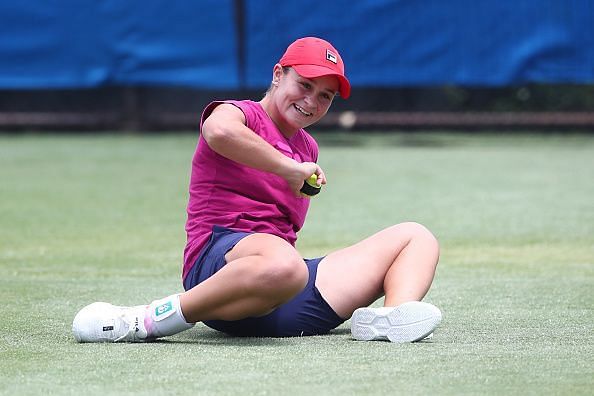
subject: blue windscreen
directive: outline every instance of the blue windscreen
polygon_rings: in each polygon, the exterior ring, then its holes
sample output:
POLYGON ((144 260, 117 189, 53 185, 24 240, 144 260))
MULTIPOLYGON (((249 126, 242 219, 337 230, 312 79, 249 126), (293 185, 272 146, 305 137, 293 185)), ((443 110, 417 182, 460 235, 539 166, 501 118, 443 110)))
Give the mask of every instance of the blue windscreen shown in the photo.
POLYGON ((298 2, 270 0, 215 0, 137 1, 42 0, 18 1, 0 0, 0 88, 17 89, 46 88, 84 88, 108 85, 172 85, 211 89, 266 88, 269 84, 273 66, 289 43, 300 36, 316 35, 331 41, 343 55, 349 79, 355 87, 389 87, 442 85, 501 86, 534 82, 557 83, 594 83, 594 0, 526 0, 487 2, 464 0, 441 1, 385 0, 332 1, 302 0, 298 2))

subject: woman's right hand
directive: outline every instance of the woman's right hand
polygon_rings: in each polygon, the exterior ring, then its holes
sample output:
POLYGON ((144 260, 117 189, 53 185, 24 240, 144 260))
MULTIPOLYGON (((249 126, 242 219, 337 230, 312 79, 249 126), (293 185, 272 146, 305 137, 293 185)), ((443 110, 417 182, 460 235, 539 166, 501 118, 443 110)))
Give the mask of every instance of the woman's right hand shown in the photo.
POLYGON ((317 174, 317 184, 320 185, 326 184, 326 178, 322 169, 318 164, 311 162, 300 163, 295 161, 292 166, 284 172, 280 176, 284 178, 287 182, 294 195, 298 197, 303 197, 300 192, 305 180, 309 178, 313 174, 317 174))

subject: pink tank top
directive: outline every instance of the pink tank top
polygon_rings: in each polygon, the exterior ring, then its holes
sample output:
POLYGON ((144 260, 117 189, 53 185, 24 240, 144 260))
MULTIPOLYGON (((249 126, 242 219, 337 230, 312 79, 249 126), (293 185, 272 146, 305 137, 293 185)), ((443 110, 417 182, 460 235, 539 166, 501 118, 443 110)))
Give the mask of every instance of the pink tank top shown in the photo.
MULTIPOLYGON (((309 199, 295 197, 284 179, 276 175, 245 166, 219 155, 209 147, 204 138, 200 136, 192 164, 186 225, 187 241, 184 254, 183 278, 185 278, 210 236, 213 226, 218 225, 239 231, 275 234, 295 246, 298 231, 302 228, 309 205, 309 199)), ((248 127, 282 153, 300 162, 317 162, 318 154, 318 146, 314 139, 302 128, 290 139, 284 137, 257 101, 214 101, 206 107, 202 115, 200 127, 215 107, 222 103, 229 103, 235 105, 244 113, 248 127)))

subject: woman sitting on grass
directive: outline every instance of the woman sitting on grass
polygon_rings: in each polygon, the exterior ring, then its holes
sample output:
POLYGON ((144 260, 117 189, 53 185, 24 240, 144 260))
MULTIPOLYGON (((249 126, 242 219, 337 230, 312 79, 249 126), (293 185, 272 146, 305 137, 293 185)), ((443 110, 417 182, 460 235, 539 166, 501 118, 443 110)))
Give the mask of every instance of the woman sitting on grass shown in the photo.
POLYGON ((201 116, 201 134, 192 163, 183 274, 184 293, 174 294, 141 306, 119 307, 106 303, 94 303, 84 308, 76 315, 73 325, 74 336, 78 342, 138 342, 169 336, 191 328, 197 321, 231 335, 281 337, 325 334, 350 318, 353 338, 359 340, 389 339, 394 342, 414 342, 429 336, 441 320, 441 312, 431 304, 420 302, 432 283, 439 255, 438 241, 426 228, 416 223, 404 223, 391 226, 353 245, 316 259, 303 259, 295 247, 298 232, 304 223, 310 201, 301 191, 305 180, 315 173, 318 187, 326 183, 326 176, 318 163, 318 144, 304 129, 320 120, 328 111, 337 93, 346 99, 350 94, 350 84, 345 75, 343 62, 338 52, 330 43, 318 38, 306 37, 292 43, 272 70, 272 84, 260 102, 227 100, 210 103, 201 116), (384 294, 384 308, 366 308, 384 294))

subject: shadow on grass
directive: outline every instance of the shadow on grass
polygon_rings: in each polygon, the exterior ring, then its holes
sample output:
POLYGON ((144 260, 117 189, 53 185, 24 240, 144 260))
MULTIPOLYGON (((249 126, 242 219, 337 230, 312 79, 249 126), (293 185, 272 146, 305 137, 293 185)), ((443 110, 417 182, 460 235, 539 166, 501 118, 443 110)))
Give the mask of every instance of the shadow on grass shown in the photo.
POLYGON ((174 338, 154 340, 150 343, 177 344, 190 344, 213 345, 219 345, 244 347, 263 346, 274 346, 293 345, 295 342, 314 337, 317 341, 323 338, 330 338, 334 336, 344 336, 350 334, 350 330, 346 328, 340 328, 332 330, 329 334, 312 336, 296 337, 249 337, 233 336, 205 327, 200 328, 187 331, 174 338))
MULTIPOLYGON (((159 339, 150 343, 171 344, 194 344, 199 345, 245 347, 291 346, 306 340, 316 341, 315 342, 336 340, 359 343, 364 342, 354 340, 350 335, 351 333, 349 328, 343 327, 332 330, 329 334, 312 336, 294 337, 248 337, 232 336, 205 327, 194 331, 190 330, 173 339, 159 339)), ((415 342, 414 344, 433 344, 435 340, 432 337, 415 342)), ((374 342, 391 344, 387 339, 374 342)))

